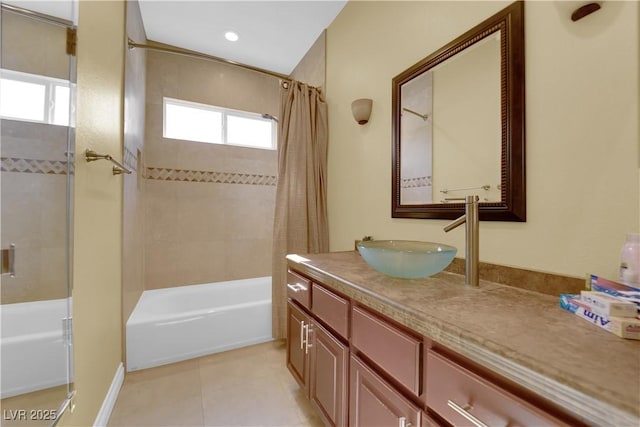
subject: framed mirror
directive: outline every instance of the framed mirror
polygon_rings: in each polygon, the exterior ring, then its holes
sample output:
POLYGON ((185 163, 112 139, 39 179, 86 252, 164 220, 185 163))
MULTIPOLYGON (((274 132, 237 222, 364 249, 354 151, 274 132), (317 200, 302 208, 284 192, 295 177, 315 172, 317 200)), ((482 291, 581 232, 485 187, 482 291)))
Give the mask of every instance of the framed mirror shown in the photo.
POLYGON ((392 218, 454 219, 464 214, 464 195, 477 194, 480 198, 480 220, 526 221, 525 157, 524 2, 518 0, 395 77, 392 82, 393 115, 392 120, 393 143, 392 166, 392 218))

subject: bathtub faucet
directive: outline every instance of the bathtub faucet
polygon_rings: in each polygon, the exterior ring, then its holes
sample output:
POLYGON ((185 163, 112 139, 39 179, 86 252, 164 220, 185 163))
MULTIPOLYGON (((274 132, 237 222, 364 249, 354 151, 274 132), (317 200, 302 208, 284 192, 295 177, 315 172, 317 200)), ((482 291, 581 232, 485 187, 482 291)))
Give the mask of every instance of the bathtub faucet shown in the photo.
POLYGON ((464 198, 447 198, 446 201, 459 200, 465 200, 465 214, 444 227, 444 231, 447 233, 465 222, 465 284, 474 287, 479 287, 479 216, 478 211, 479 197, 476 195, 469 195, 464 198))

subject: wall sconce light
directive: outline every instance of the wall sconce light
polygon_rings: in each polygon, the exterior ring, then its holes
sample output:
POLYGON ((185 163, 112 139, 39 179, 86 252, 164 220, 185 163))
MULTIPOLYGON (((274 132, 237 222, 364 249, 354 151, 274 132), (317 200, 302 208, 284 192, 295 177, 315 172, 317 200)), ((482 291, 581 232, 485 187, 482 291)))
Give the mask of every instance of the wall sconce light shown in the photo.
POLYGON ((577 21, 598 10, 601 8, 600 4, 596 2, 590 2, 574 10, 571 16, 572 21, 577 21))
POLYGON ((369 119, 371 113, 372 107, 372 99, 366 99, 358 99, 352 102, 351 107, 354 118, 358 124, 363 125, 367 123, 369 119))

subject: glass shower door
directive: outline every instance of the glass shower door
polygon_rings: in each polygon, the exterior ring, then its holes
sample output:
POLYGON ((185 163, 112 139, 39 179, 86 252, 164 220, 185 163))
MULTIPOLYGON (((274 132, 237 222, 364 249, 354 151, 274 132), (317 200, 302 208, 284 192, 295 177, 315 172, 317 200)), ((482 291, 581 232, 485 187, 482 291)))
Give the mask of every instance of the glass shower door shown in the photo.
POLYGON ((0 184, 0 232, 2 268, 0 279, 1 353, 1 372, 2 426, 21 425, 50 425, 55 419, 61 405, 71 393, 73 358, 71 330, 71 226, 73 171, 75 58, 67 52, 68 34, 73 37, 73 23, 3 3, 1 13, 0 108, 0 149, 1 161, 0 184))

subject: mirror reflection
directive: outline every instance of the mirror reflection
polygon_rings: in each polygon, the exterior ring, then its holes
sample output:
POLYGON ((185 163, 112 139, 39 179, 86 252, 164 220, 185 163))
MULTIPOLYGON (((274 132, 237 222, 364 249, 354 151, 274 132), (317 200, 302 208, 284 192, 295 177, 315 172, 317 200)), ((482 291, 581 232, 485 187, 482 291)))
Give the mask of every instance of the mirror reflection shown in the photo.
POLYGON ((468 194, 478 194, 483 202, 499 202, 501 198, 501 132, 500 77, 500 33, 494 33, 465 50, 421 74, 401 86, 401 177, 402 181, 400 199, 402 204, 446 203, 449 197, 463 197, 468 194))

